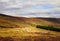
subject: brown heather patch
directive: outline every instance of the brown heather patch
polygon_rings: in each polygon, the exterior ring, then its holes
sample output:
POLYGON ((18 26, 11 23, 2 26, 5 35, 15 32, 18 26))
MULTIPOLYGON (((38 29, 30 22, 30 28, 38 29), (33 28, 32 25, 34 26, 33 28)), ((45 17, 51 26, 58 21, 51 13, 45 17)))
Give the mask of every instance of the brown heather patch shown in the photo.
POLYGON ((51 36, 25 36, 22 38, 18 38, 6 37, 0 37, 0 41, 60 41, 60 36, 53 37, 51 36))

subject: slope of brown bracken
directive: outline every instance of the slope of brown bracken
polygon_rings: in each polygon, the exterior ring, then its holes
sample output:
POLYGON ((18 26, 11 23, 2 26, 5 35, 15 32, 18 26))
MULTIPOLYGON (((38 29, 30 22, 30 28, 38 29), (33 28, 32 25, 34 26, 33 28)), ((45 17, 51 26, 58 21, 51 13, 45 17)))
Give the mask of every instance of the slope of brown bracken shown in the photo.
POLYGON ((1 14, 0 15, 0 41, 60 41, 60 32, 48 31, 50 30, 40 29, 36 28, 36 25, 52 25, 58 27, 56 28, 60 28, 60 18, 39 18, 41 17, 32 18, 18 17, 12 16, 1 14))

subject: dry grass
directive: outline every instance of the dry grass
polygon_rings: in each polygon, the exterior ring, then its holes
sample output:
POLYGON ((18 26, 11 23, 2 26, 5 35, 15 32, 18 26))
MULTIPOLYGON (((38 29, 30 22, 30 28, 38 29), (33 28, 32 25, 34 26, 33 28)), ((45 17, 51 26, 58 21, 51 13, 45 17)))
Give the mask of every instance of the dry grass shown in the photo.
POLYGON ((36 25, 40 24, 40 25, 43 25, 44 24, 45 25, 45 24, 48 25, 48 24, 53 24, 51 22, 47 22, 48 21, 40 20, 38 21, 38 19, 25 19, 25 18, 22 19, 22 18, 19 19, 19 18, 9 17, 9 16, 2 16, 0 15, 0 41, 60 41, 60 32, 50 31, 49 30, 40 29, 36 28, 36 25), (44 21, 44 22, 43 21, 44 21), (46 23, 47 23, 47 24, 46 23))
POLYGON ((34 37, 28 36, 26 36, 21 38, 17 38, 7 37, 0 37, 0 41, 60 41, 60 37, 56 36, 57 37, 45 36, 32 36, 34 37))

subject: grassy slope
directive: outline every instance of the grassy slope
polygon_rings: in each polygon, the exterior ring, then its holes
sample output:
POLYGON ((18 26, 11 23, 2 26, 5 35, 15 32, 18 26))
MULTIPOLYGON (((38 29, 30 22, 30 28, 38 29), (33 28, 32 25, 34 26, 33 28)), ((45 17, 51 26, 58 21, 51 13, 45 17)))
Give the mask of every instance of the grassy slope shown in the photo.
POLYGON ((31 18, 31 19, 26 18, 22 18, 21 16, 21 18, 17 18, 8 16, 0 15, 0 37, 12 37, 21 38, 25 36, 33 36, 31 37, 36 36, 48 36, 49 35, 53 37, 58 36, 60 36, 60 32, 56 32, 42 29, 39 29, 35 27, 37 24, 45 25, 50 24, 54 24, 54 23, 46 21, 39 19, 35 19, 31 18), (39 21, 38 22, 38 20, 39 20, 39 21))

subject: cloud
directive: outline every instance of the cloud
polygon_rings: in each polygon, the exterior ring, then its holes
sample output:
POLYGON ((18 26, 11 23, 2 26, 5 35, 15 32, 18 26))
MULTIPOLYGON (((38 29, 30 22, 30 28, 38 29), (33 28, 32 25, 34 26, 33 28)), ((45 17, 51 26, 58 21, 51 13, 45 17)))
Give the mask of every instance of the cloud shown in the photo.
POLYGON ((56 17, 60 18, 60 0, 0 0, 0 13, 1 13, 14 16, 18 16, 31 17, 56 17))

